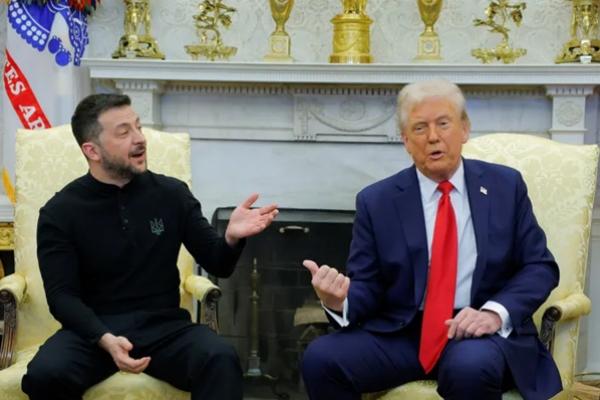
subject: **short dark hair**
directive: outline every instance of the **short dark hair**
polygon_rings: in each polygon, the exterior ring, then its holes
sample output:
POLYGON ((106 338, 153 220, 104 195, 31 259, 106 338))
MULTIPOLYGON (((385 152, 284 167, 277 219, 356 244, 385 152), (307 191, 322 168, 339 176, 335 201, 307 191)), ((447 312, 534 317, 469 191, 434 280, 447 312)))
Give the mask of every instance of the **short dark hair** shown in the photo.
POLYGON ((80 146, 86 142, 93 141, 97 141, 98 137, 102 130, 102 127, 98 121, 99 116, 104 112, 112 109, 131 105, 131 100, 128 95, 118 94, 93 94, 84 98, 77 106, 71 119, 71 127, 76 140, 80 146))

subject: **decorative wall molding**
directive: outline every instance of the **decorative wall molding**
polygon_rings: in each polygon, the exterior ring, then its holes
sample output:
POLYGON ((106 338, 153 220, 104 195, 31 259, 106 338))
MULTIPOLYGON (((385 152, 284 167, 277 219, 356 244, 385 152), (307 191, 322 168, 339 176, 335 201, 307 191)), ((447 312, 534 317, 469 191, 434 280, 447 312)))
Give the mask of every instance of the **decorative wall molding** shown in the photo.
POLYGON ((547 94, 551 96, 570 96, 575 97, 588 96, 593 94, 595 88, 592 82, 586 82, 585 84, 579 85, 547 85, 547 94))
POLYGON ((356 86, 320 85, 311 84, 291 83, 287 84, 275 83, 271 84, 267 83, 237 82, 206 82, 175 81, 164 84, 164 91, 187 93, 237 95, 290 95, 294 94, 317 95, 347 95, 370 96, 384 96, 397 95, 398 91, 398 86, 380 86, 376 87, 356 86))
POLYGON ((467 96, 489 98, 500 96, 509 97, 547 97, 546 90, 541 86, 520 86, 516 87, 506 86, 467 86, 462 88, 463 93, 467 96))
POLYGON ((294 95, 294 138, 299 141, 360 142, 400 142, 399 132, 395 122, 395 96, 388 96, 368 97, 364 96, 336 95, 331 96, 303 95, 294 95))
POLYGON ((587 97, 594 93, 595 86, 591 84, 583 85, 547 85, 547 94, 553 98, 553 114, 552 127, 550 131, 553 139, 564 142, 576 144, 583 144, 586 131, 585 124, 586 102, 587 97))
POLYGON ((160 101, 159 97, 163 90, 164 83, 160 81, 148 80, 115 80, 115 87, 125 94, 129 95, 139 115, 141 123, 146 126, 157 128, 162 127, 160 116, 160 101))
MULTIPOLYGON (((444 78, 464 86, 467 96, 493 100, 497 97, 516 99, 542 98, 544 93, 552 98, 552 121, 549 131, 553 139, 570 143, 584 143, 586 132, 585 123, 586 99, 600 83, 600 65, 453 65, 439 64, 417 65, 412 64, 382 65, 282 64, 203 62, 181 61, 84 59, 84 64, 89 67, 91 78, 101 81, 112 80, 117 88, 131 95, 145 125, 161 127, 160 96, 163 92, 209 96, 223 96, 231 101, 233 96, 245 96, 264 103, 274 96, 293 104, 293 127, 284 127, 284 135, 274 136, 275 129, 257 131, 248 136, 248 127, 232 130, 224 134, 225 139, 275 140, 374 142, 399 142, 391 114, 377 123, 365 120, 360 123, 332 119, 332 106, 358 112, 358 108, 387 110, 398 90, 404 84, 433 77, 444 78), (325 100, 327 112, 323 113, 321 102, 325 100), (387 99, 383 108, 380 99, 387 99)), ((214 131, 202 137, 218 138, 221 134, 214 131)), ((237 106, 247 109, 255 107, 246 103, 237 106)))

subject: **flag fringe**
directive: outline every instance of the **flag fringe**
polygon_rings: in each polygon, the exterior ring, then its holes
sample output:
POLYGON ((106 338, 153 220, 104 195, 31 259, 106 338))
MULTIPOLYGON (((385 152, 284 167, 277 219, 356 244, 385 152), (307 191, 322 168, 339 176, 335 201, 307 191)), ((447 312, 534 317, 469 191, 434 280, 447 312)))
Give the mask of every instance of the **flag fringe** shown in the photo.
POLYGON ((2 180, 5 192, 8 198, 13 205, 17 204, 16 203, 16 194, 15 189, 7 169, 3 167, 2 174, 2 180))

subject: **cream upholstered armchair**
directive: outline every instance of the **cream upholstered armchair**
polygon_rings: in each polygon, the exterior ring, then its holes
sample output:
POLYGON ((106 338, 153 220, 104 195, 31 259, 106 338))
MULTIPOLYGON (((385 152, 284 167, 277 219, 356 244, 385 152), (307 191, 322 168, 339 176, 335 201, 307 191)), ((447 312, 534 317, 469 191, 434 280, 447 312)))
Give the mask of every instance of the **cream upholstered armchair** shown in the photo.
MULTIPOLYGON (((0 349, 0 397, 7 400, 28 399, 21 391, 20 384, 27 365, 43 342, 59 328, 59 324, 49 313, 36 256, 36 228, 39 209, 56 192, 69 182, 87 172, 87 164, 73 136, 69 124, 51 129, 38 131, 20 130, 17 135, 16 156, 16 179, 17 201, 15 212, 15 273, 0 280, 0 304, 4 304, 5 316, 5 331, 0 349)), ((108 379, 89 389, 83 399, 137 400, 189 399, 190 395, 145 374, 116 373, 108 379)), ((191 185, 190 142, 188 134, 173 134, 145 128, 144 133, 147 140, 148 167, 154 171, 176 177, 191 185)), ((216 330, 215 303, 221 292, 208 279, 193 275, 193 258, 182 248, 178 262, 181 280, 181 306, 193 313, 193 297, 203 301, 202 318, 216 330)))
MULTIPOLYGON (((591 311, 591 302, 583 292, 586 272, 592 213, 595 192, 599 150, 597 145, 569 145, 534 136, 521 134, 490 134, 470 140, 463 148, 463 157, 485 160, 514 167, 521 172, 527 184, 536 217, 546 233, 549 247, 560 268, 560 282, 534 316, 542 340, 551 350, 560 372, 564 390, 553 399, 568 399, 573 382, 579 330, 579 318, 591 311)), ((388 392, 364 396, 371 399, 388 400, 439 400, 435 381, 419 381, 403 385, 388 392)), ((521 399, 515 390, 504 394, 503 399, 521 399)))

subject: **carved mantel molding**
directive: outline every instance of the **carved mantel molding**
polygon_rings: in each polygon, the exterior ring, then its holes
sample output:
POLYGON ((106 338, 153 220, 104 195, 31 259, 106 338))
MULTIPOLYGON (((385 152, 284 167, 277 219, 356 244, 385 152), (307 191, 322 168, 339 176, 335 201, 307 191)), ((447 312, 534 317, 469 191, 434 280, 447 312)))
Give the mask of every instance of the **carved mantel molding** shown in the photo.
MULTIPOLYGON (((466 92, 511 95, 542 93, 552 98, 552 120, 549 135, 556 140, 572 143, 584 143, 586 99, 600 84, 600 65, 561 65, 393 64, 350 65, 314 64, 291 64, 216 62, 133 60, 84 59, 84 64, 89 67, 90 78, 101 81, 111 80, 119 90, 131 96, 139 111, 144 125, 161 127, 161 94, 165 92, 183 92, 230 96, 287 96, 292 98, 294 125, 292 134, 278 140, 301 141, 398 142, 393 115, 394 95, 401 86, 407 83, 434 77, 447 79, 464 87, 466 92)), ((249 140, 270 140, 271 136, 258 133, 249 140)), ((232 132, 226 139, 249 139, 232 132)))

